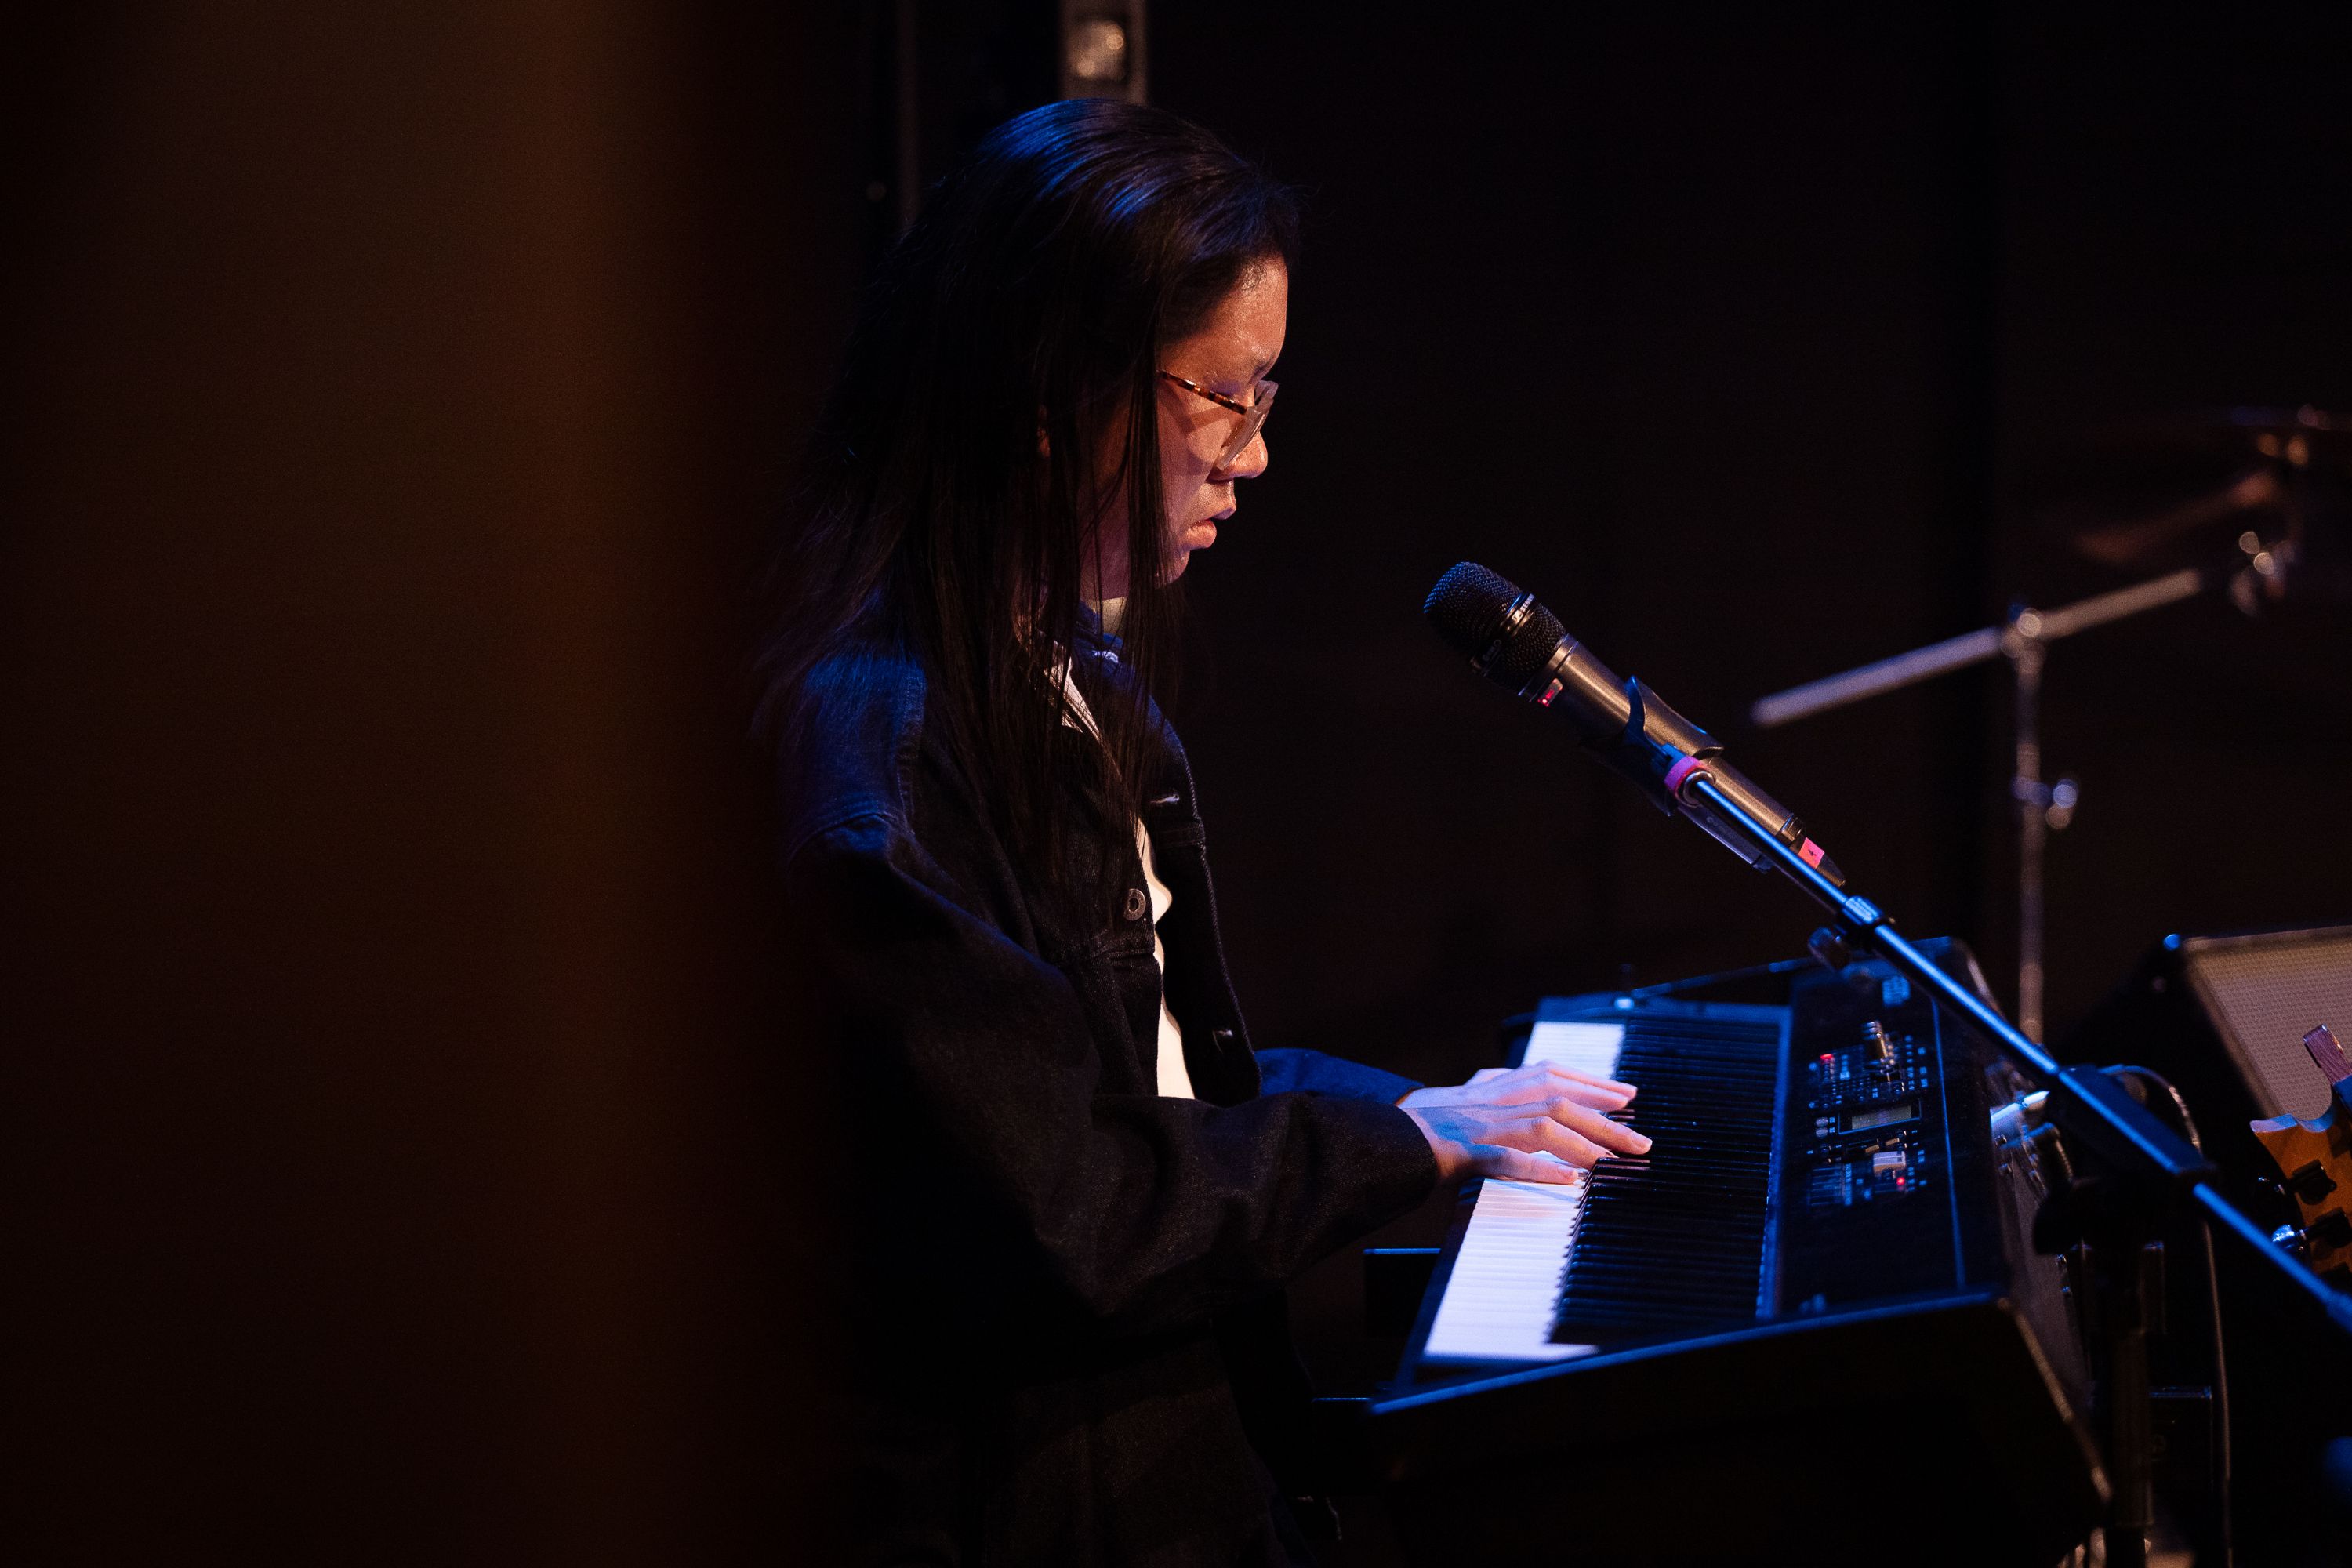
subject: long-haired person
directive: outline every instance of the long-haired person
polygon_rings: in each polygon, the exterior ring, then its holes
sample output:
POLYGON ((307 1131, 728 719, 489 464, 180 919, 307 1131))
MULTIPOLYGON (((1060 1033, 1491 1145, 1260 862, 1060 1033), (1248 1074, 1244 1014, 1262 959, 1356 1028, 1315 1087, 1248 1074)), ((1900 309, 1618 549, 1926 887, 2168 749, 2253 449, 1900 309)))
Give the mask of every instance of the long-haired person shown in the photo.
POLYGON ((1255 1049, 1228 980, 1192 776, 1151 695, 1170 655, 1177 582, 1236 513, 1238 482, 1263 474, 1298 219, 1287 193, 1208 133, 1168 113, 1105 100, 1057 103, 1003 125, 939 185, 871 288, 782 541, 767 719, 780 749, 786 894, 857 1159, 840 1184, 856 1237, 857 1529, 877 1562, 1286 1563, 1307 1560, 1294 1510, 1306 1383, 1287 1342, 1279 1288, 1300 1269, 1467 1174, 1547 1180, 1648 1142, 1616 1120, 1631 1087, 1538 1067, 1442 1090, 1307 1050, 1255 1049))

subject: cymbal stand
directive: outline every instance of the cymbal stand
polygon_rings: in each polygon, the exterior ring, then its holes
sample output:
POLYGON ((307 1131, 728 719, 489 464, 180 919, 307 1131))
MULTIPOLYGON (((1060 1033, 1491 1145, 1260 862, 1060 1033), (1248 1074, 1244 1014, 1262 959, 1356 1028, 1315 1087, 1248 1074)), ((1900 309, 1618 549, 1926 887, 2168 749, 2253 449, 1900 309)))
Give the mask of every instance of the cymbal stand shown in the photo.
POLYGON ((2071 776, 2045 784, 2041 776, 2042 759, 2039 734, 2042 676, 2047 650, 2042 615, 2021 606, 2001 632, 1999 647, 2011 668, 2013 689, 2013 763, 2010 794, 2019 816, 2018 949, 2018 1017, 2021 1029, 2038 1039, 2042 1032, 2045 930, 2044 869, 2049 834, 2070 824, 2080 793, 2071 776))
POLYGON ((1752 704, 1749 716, 1756 728, 1771 728, 2000 657, 2010 662, 2014 690, 2011 796, 2019 819, 2019 901, 2018 1028, 2038 1039, 2042 1030, 2046 906, 2044 870, 2049 834, 2071 823, 2079 801, 2079 787, 2070 776, 2044 783, 2039 730, 2042 684, 2049 643, 2074 634, 2195 596, 2210 585, 2207 574, 2189 568, 2046 612, 2021 605, 2004 622, 1768 696, 1752 704))

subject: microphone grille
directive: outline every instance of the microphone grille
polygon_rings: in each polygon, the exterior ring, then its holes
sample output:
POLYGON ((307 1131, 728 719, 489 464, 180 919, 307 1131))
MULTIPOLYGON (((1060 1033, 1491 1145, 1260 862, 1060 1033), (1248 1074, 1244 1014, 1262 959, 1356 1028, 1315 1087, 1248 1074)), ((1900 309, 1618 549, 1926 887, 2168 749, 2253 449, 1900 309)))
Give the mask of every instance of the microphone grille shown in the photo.
MULTIPOLYGON (((1464 561, 1447 571, 1433 586, 1424 605, 1424 614, 1444 642, 1468 659, 1480 660, 1504 631, 1507 611, 1523 592, 1508 580, 1477 563, 1464 561)), ((1555 616, 1538 603, 1486 668, 1488 677, 1515 690, 1522 690, 1549 662, 1566 630, 1555 616)))
POLYGON ((1431 589, 1423 611, 1440 637, 1456 651, 1472 658, 1483 651, 1499 631, 1507 605, 1518 595, 1518 589, 1499 575, 1475 563, 1462 562, 1446 571, 1431 589))

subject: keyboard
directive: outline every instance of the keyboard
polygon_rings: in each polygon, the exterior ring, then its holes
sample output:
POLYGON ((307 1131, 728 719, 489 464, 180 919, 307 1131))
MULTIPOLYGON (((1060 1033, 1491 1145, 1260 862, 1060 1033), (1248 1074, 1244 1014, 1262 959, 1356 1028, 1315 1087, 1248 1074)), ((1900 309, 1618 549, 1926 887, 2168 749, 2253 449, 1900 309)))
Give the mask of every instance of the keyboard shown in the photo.
POLYGON ((1615 1158, 1562 1185, 1488 1180, 1479 1187, 1422 1352, 1440 1362, 1546 1362, 1588 1353, 1613 1338, 1754 1314, 1766 1284, 1767 1223, 1772 1191, 1772 1129, 1786 1018, 1779 1009, 1717 1010, 1710 1017, 1655 1014, 1599 1019, 1538 1015, 1521 1058, 1635 1081, 1641 1091, 1625 1117, 1654 1140, 1649 1155, 1615 1158))
MULTIPOLYGON (((1925 1562, 1930 1521, 1937 1561, 2054 1562, 2096 1521, 2103 1478, 2084 1419, 2086 1381, 2062 1273, 2028 1239, 2044 1179, 2030 1140, 1994 1144, 1989 1117, 2020 1085, 1987 1042, 1889 971, 1780 965, 1779 1000, 1704 1001, 1686 991, 1547 1000, 1532 1018, 1517 1060, 1551 1060, 1639 1086, 1623 1119, 1653 1139, 1652 1150, 1559 1184, 1486 1181, 1465 1192, 1393 1384, 1364 1405, 1355 1440, 1412 1562, 1925 1562)), ((1974 972, 1964 948, 1937 943, 1948 966, 1974 972)))

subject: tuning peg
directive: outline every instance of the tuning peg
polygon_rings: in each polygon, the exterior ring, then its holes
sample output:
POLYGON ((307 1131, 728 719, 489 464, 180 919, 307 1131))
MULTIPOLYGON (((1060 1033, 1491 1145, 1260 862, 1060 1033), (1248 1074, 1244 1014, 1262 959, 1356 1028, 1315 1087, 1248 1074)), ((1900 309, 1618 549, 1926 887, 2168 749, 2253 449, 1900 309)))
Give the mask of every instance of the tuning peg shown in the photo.
POLYGON ((2337 1184, 2322 1163, 2314 1159, 2284 1176, 2284 1186, 2298 1200, 2307 1205, 2315 1205, 2336 1191, 2337 1184))

